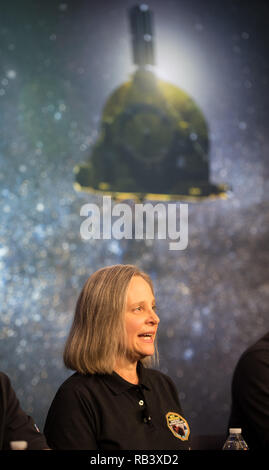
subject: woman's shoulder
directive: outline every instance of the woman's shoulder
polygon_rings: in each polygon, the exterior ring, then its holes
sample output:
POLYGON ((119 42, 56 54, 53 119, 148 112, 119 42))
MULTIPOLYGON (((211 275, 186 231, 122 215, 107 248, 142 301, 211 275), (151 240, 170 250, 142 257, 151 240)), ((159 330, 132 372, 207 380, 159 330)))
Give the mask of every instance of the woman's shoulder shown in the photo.
POLYGON ((58 390, 57 395, 70 394, 77 394, 92 391, 99 388, 100 384, 100 376, 97 374, 81 374, 76 372, 71 375, 59 386, 58 390))
POLYGON ((175 386, 172 379, 165 373, 164 372, 157 369, 149 368, 144 368, 144 373, 147 378, 152 382, 157 384, 157 383, 165 385, 165 384, 170 387, 172 386, 173 387, 175 386))
POLYGON ((74 413, 76 409, 78 413, 86 407, 89 412, 89 406, 96 401, 96 397, 101 394, 100 384, 98 386, 98 378, 93 375, 83 375, 78 373, 74 373, 68 377, 57 389, 51 404, 50 410, 50 414, 57 412, 57 414, 64 413, 71 406, 74 413))

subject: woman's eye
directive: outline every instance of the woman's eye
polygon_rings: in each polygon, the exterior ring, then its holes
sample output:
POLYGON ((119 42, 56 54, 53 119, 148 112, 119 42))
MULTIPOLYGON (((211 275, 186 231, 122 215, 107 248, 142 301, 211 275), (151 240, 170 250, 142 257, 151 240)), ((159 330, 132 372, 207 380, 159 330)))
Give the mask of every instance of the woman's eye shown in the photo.
POLYGON ((142 309, 141 305, 140 307, 139 305, 138 308, 137 306, 135 310, 141 311, 142 309))

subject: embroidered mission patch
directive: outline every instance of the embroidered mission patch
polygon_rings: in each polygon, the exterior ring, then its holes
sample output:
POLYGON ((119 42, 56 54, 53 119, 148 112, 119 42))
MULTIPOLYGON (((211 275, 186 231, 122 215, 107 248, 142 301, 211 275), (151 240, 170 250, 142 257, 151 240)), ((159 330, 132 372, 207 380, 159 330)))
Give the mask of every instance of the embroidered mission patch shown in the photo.
POLYGON ((168 427, 174 435, 176 437, 184 441, 188 439, 190 432, 190 430, 187 421, 180 415, 174 412, 169 412, 166 414, 166 418, 168 427))

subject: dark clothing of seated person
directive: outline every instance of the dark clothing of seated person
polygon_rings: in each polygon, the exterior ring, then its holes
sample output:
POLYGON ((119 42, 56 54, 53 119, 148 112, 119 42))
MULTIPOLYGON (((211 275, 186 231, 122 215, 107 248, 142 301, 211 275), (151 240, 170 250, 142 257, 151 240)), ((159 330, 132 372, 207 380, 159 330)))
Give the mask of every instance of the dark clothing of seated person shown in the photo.
POLYGON ((0 450, 11 450, 10 443, 16 441, 26 441, 27 445, 27 450, 42 450, 49 449, 44 435, 40 433, 32 418, 25 413, 21 408, 8 376, 2 372, 0 372, 0 450))
POLYGON ((66 380, 58 390, 49 410, 44 430, 49 446, 56 449, 113 450, 177 450, 190 448, 190 430, 183 413, 175 386, 168 376, 150 367, 150 359, 157 355, 156 338, 157 328, 160 320, 156 312, 155 300, 152 283, 149 277, 133 265, 118 265, 100 269, 88 279, 78 299, 74 319, 65 348, 64 359, 66 366, 77 372, 66 380))
POLYGON ((240 427, 244 438, 247 443, 250 450, 269 450, 269 332, 245 351, 240 358, 234 372, 232 383, 232 404, 231 413, 229 421, 229 428, 240 427))

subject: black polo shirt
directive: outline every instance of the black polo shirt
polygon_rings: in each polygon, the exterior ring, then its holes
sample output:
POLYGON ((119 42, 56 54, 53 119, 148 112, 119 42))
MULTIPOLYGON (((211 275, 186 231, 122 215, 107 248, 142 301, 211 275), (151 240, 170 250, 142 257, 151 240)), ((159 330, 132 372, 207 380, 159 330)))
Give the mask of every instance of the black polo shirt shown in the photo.
POLYGON ((188 424, 184 417, 175 386, 169 377, 156 370, 145 368, 139 362, 138 367, 139 385, 131 384, 114 372, 110 375, 82 375, 75 373, 64 382, 58 391, 49 410, 45 426, 44 433, 51 448, 58 449, 103 450, 175 450, 189 449, 189 436, 190 432, 188 424))
POLYGON ((21 408, 18 400, 7 375, 1 372, 0 373, 0 449, 5 450, 10 450, 10 441, 27 441, 27 450, 40 450, 48 448, 45 438, 38 430, 32 418, 25 413, 21 408))

